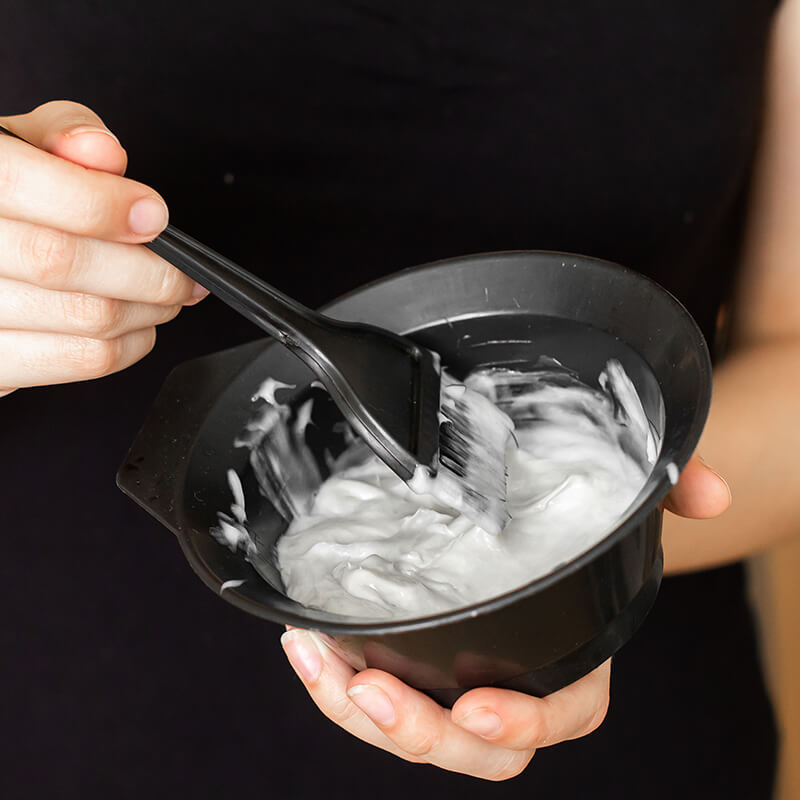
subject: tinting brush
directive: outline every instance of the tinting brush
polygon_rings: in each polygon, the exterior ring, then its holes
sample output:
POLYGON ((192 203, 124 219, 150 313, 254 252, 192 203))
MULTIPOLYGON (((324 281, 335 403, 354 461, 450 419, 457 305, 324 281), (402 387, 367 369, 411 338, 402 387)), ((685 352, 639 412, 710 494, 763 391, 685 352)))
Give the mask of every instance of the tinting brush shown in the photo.
POLYGON ((373 452, 416 491, 430 491, 491 533, 499 532, 506 523, 505 438, 498 444, 505 416, 486 399, 457 387, 443 386, 437 355, 407 338, 371 325, 341 322, 307 308, 179 230, 169 225, 164 232, 147 246, 269 334, 304 361, 327 390, 351 426, 373 452))

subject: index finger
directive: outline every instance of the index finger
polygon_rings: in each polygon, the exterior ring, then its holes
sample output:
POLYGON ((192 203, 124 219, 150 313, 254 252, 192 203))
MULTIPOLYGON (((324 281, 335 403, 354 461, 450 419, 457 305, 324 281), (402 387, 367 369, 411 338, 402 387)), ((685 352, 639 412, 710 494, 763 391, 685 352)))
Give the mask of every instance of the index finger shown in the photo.
POLYGON ((6 136, 0 136, 0 217, 49 227, 84 236, 128 243, 139 243, 153 238, 165 228, 169 217, 166 203, 158 194, 144 184, 106 172, 88 169, 41 150, 28 143, 6 136))

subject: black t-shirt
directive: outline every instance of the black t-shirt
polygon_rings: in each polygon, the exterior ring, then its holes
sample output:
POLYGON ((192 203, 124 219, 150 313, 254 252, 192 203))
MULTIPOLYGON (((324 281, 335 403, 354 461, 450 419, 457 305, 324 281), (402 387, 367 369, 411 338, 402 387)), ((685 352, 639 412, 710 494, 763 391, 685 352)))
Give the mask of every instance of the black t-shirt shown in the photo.
MULTIPOLYGON (((513 247, 568 250, 615 260, 655 277, 689 307, 711 342, 734 273, 762 102, 764 56, 773 1, 537 2, 291 0, 210 5, 184 2, 46 3, 6 3, 0 69, 0 114, 20 113, 47 99, 73 98, 93 107, 117 133, 130 154, 129 175, 150 183, 166 197, 175 223, 312 306, 396 268, 448 256, 513 247)), ((3 594, 0 787, 6 797, 113 798, 261 794, 276 797, 404 797, 442 792, 467 797, 769 797, 775 749, 774 725, 759 670, 740 566, 666 580, 654 610, 637 636, 615 659, 610 716, 598 732, 583 740, 540 751, 523 777, 497 786, 402 762, 349 738, 319 716, 286 663, 277 642, 280 630, 221 603, 191 574, 174 540, 113 487, 116 467, 166 372, 181 360, 260 336, 257 330, 211 298, 162 329, 153 355, 126 372, 98 382, 19 392, 0 401, 0 496, 5 519, 0 576, 3 594)))

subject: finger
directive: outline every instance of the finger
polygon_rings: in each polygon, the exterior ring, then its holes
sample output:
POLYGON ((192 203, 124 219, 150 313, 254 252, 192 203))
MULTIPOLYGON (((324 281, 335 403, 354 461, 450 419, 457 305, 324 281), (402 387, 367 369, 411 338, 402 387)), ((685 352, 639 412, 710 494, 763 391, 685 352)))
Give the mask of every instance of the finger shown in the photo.
POLYGON ((17 388, 62 383, 99 378, 124 369, 145 356, 152 348, 155 342, 155 328, 150 328, 129 333, 115 339, 97 339, 51 333, 7 330, 0 331, 0 387, 17 388))
POLYGON ((466 693, 454 705, 450 715, 457 725, 487 740, 504 747, 524 751, 550 745, 585 735, 596 729, 604 719, 608 708, 610 672, 610 659, 582 679, 544 698, 537 698, 509 690, 490 688, 479 688, 466 693))
POLYGON ((181 309, 180 305, 170 306, 131 302, 76 292, 64 292, 47 290, 30 284, 0 278, 0 329, 55 332, 100 339, 115 339, 124 334, 165 323, 173 319, 181 309))
POLYGON ((417 760, 408 757, 397 748, 347 696, 346 691, 348 683, 356 673, 351 667, 325 644, 318 634, 293 627, 281 636, 281 643, 292 666, 314 702, 325 716, 340 727, 365 742, 408 760, 417 760))
POLYGON ((687 518, 704 519, 716 517, 723 513, 731 503, 731 491, 724 478, 705 464, 698 456, 694 456, 688 463, 681 474, 678 482, 664 500, 664 507, 676 514, 687 518))
POLYGON ((49 228, 0 218, 0 276, 50 289, 91 294, 123 300, 170 305, 195 303, 209 292, 145 247, 86 238, 49 228))
POLYGON ((116 136, 108 129, 98 115, 86 106, 70 101, 52 101, 39 106, 27 114, 10 117, 0 118, 0 123, 29 142, 62 158, 88 168, 123 175, 127 165, 127 155, 116 136))
POLYGON ((5 136, 0 136, 0 217, 34 223, 86 236, 125 242, 142 242, 153 238, 166 227, 168 216, 167 206, 158 194, 143 184, 106 172, 90 170, 43 151, 25 142, 5 136))
POLYGON ((430 698, 406 685, 392 675, 378 670, 369 669, 353 677, 348 688, 348 696, 400 750, 407 754, 426 761, 441 768, 491 780, 503 780, 517 775, 526 767, 533 755, 533 751, 511 750, 484 740, 452 722, 450 713, 430 698))

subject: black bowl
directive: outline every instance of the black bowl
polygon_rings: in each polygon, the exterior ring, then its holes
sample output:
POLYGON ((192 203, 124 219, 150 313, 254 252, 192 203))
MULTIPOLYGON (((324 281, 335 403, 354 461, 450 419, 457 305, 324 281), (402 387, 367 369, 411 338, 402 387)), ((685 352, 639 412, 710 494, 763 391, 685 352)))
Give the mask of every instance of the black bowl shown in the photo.
POLYGON ((541 354, 557 358, 592 385, 610 357, 618 359, 636 386, 649 419, 664 438, 656 466, 623 522, 594 547, 546 576, 493 599, 445 613, 399 621, 377 621, 332 614, 303 606, 285 597, 279 573, 268 557, 285 524, 256 489, 248 470, 246 450, 232 445, 252 412, 250 397, 266 376, 306 389, 313 377, 298 359, 270 340, 261 340, 180 365, 168 378, 118 473, 118 486, 175 533, 191 566, 210 588, 241 609, 273 622, 315 629, 353 666, 383 668, 448 705, 470 687, 493 684, 542 696, 573 682, 607 659, 632 636, 654 603, 662 573, 660 502, 671 487, 669 464, 682 469, 697 444, 710 404, 711 366, 704 338, 687 311, 664 289, 636 272, 592 258, 552 252, 506 252, 446 260, 400 272, 342 297, 324 309, 333 317, 377 324, 408 335, 441 353, 445 365, 456 375, 482 364, 531 366, 541 354), (230 467, 244 475, 248 518, 257 530, 259 551, 268 556, 255 566, 216 542, 208 531, 232 502, 225 475, 230 467))

